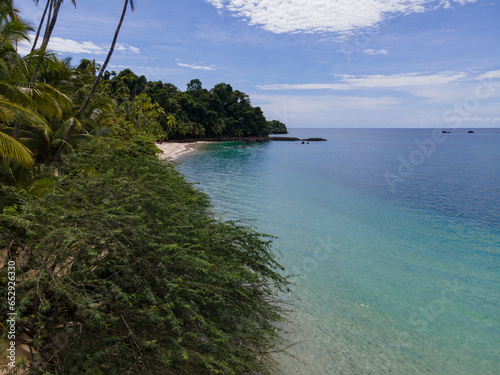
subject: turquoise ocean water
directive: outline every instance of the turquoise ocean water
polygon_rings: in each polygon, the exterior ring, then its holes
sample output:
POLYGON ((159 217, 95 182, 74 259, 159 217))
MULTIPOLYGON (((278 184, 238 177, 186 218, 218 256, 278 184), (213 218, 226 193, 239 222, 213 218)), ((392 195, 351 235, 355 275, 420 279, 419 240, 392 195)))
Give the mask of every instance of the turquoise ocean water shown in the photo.
POLYGON ((291 340, 298 343, 287 351, 297 359, 281 355, 277 357, 285 374, 454 374, 500 374, 500 134, 498 129, 477 129, 473 135, 463 129, 453 130, 451 134, 425 129, 291 129, 290 136, 305 137, 325 137, 328 141, 302 145, 298 142, 276 142, 247 144, 242 148, 243 143, 221 143, 204 145, 202 151, 180 158, 177 169, 212 197, 215 210, 230 219, 251 219, 259 231, 277 236, 274 247, 288 273, 295 274, 296 309, 290 316, 291 340))

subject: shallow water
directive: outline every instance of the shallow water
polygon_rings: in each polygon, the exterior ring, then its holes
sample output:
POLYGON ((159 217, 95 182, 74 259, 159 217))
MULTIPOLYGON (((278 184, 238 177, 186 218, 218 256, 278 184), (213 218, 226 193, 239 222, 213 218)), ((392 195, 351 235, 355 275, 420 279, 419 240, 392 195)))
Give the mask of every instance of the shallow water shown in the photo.
POLYGON ((499 343, 500 185, 500 136, 497 129, 476 129, 474 135, 460 129, 446 135, 426 129, 292 129, 290 136, 327 138, 329 142, 319 142, 302 145, 298 142, 276 142, 248 144, 243 148, 237 143, 203 145, 203 151, 181 158, 177 168, 212 197, 215 210, 232 219, 250 218, 259 231, 277 236, 274 246, 289 274, 295 274, 297 309, 290 317, 291 340, 298 343, 287 351, 298 359, 278 356, 285 374, 497 374, 500 363, 499 343))

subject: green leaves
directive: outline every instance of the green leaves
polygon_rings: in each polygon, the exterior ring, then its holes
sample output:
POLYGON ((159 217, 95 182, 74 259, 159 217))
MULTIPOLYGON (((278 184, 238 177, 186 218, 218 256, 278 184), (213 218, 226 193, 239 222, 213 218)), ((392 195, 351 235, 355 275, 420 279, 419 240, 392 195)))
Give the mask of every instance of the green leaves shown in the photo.
POLYGON ((25 146, 8 135, 0 131, 0 156, 7 159, 16 161, 22 165, 28 167, 34 164, 34 156, 32 152, 25 146))
POLYGON ((217 221, 211 214, 208 197, 192 187, 168 164, 157 159, 147 142, 124 143, 113 139, 94 142, 69 158, 52 185, 37 199, 30 199, 17 209, 5 209, 0 217, 0 245, 4 250, 14 242, 10 252, 25 263, 23 277, 18 284, 18 292, 25 300, 22 329, 36 335, 35 357, 39 358, 37 371, 54 371, 60 373, 89 373, 87 369, 104 369, 107 374, 139 373, 156 374, 212 374, 268 372, 269 353, 278 343, 280 330, 273 323, 282 319, 281 307, 273 302, 275 291, 289 288, 287 280, 283 277, 267 240, 243 224, 217 221), (51 339, 62 330, 69 338, 67 346, 59 350, 51 347, 51 339), (23 234, 28 226, 34 235, 29 237, 23 234), (54 358, 52 363, 44 362, 44 358, 54 358))

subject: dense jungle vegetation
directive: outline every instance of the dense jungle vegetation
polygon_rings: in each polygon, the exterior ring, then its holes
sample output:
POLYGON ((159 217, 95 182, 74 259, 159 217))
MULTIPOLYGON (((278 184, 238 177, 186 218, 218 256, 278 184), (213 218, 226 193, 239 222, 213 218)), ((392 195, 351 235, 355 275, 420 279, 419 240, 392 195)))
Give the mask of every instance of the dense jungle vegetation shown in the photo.
POLYGON ((277 293, 289 290, 289 283, 271 250, 270 238, 260 234, 244 223, 224 221, 212 213, 209 198, 189 184, 168 162, 159 160, 154 142, 160 139, 191 137, 266 135, 274 131, 287 131, 280 123, 266 121, 260 109, 252 107, 248 96, 223 82, 206 91, 199 80, 190 81, 184 93, 169 83, 150 82, 127 69, 117 74, 105 71, 126 12, 134 3, 126 0, 107 59, 102 66, 85 59, 74 67, 69 59, 61 60, 47 49, 62 0, 46 1, 47 14, 36 31, 25 23, 11 0, 1 0, 0 7, 0 324, 2 341, 7 341, 7 318, 12 306, 8 301, 8 264, 16 264, 15 300, 16 338, 23 337, 30 349, 30 356, 16 358, 16 369, 32 374, 242 374, 269 373, 272 368, 272 353, 280 348, 281 331, 276 324, 284 318, 283 306, 277 300, 277 293), (27 40, 30 32, 42 41, 25 57, 17 53, 17 44, 27 40))

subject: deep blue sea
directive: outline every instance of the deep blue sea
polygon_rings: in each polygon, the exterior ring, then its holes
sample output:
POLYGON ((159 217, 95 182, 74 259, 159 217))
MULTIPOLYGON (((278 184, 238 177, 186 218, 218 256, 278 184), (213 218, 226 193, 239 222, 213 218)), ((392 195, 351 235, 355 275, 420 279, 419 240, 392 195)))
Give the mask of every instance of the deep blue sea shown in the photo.
POLYGON ((466 129, 455 129, 450 135, 429 129, 290 129, 290 136, 327 138, 327 142, 220 143, 204 145, 200 150, 179 160, 177 169, 212 197, 214 209, 229 219, 250 219, 258 231, 277 236, 273 247, 295 283, 294 293, 296 309, 289 316, 290 341, 298 343, 287 351, 297 358, 278 355, 284 374, 320 375, 325 374, 416 374, 459 375, 500 374, 500 129, 474 129, 475 134, 468 134, 466 129))

